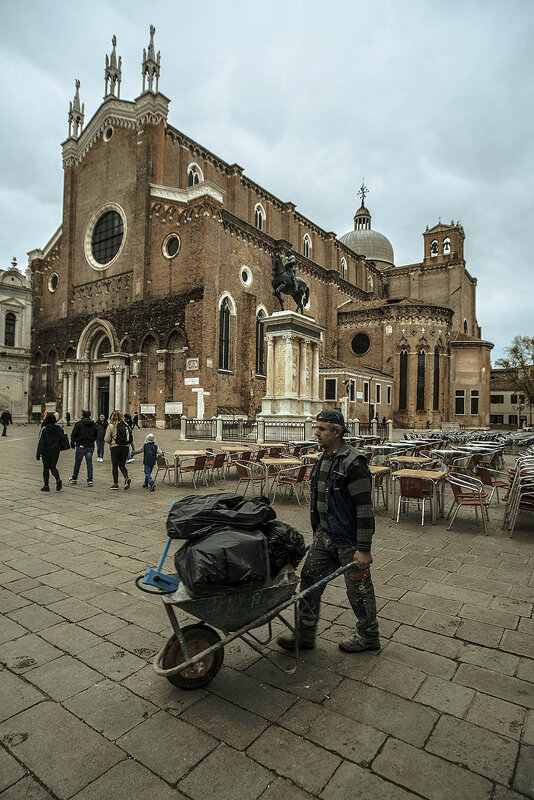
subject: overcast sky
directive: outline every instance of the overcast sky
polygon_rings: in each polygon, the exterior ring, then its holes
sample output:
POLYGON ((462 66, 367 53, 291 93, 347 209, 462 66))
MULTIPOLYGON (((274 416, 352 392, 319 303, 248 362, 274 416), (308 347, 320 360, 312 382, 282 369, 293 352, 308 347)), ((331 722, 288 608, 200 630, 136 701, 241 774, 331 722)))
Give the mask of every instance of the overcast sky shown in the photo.
POLYGON ((142 49, 148 45, 150 23, 156 26, 155 48, 161 50, 160 90, 171 99, 169 122, 228 162, 241 164, 248 176, 324 228, 341 235, 352 228, 362 176, 370 191, 366 203, 373 216, 373 227, 391 239, 397 265, 421 261, 425 226, 459 219, 465 228, 467 268, 478 280, 478 318, 484 337, 496 343, 491 358, 498 358, 515 334, 534 335, 534 280, 531 247, 534 231, 534 2, 530 0, 364 0, 269 0, 265 2, 204 0, 200 3, 124 0, 80 2, 52 0, 1 0, 0 48, 3 78, 0 196, 1 211, 0 266, 6 268, 14 255, 25 268, 28 250, 44 246, 61 222, 62 194, 61 142, 67 137, 67 109, 78 77, 87 122, 101 103, 104 91, 104 62, 115 33, 123 63, 122 99, 132 99, 140 93, 142 49))

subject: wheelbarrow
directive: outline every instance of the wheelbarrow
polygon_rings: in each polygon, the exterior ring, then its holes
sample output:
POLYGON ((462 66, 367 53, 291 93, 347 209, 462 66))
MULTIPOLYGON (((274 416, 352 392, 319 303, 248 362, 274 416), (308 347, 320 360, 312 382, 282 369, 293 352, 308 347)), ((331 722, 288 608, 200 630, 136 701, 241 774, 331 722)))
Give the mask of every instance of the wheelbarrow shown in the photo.
MULTIPOLYGON (((166 545, 157 570, 148 569, 141 583, 159 588, 166 587, 161 594, 174 634, 156 656, 153 665, 156 674, 166 678, 174 685, 184 689, 196 689, 207 685, 215 676, 222 666, 225 646, 235 640, 240 639, 269 661, 278 669, 290 675, 296 672, 299 662, 298 636, 294 653, 294 665, 288 668, 282 666, 269 656, 263 648, 273 639, 272 622, 278 618, 293 634, 299 629, 299 602, 314 591, 353 568, 353 564, 344 565, 303 591, 297 592, 299 578, 293 573, 288 582, 257 588, 238 589, 229 593, 199 598, 185 597, 180 591, 180 581, 176 577, 162 574, 161 569, 170 544, 170 539, 166 545), (175 606, 198 619, 199 623, 190 624, 182 627, 175 613, 175 606), (292 624, 282 616, 282 612, 292 607, 294 611, 292 624), (261 639, 252 631, 267 625, 267 636, 261 639)), ((142 589, 139 579, 135 582, 142 589)))

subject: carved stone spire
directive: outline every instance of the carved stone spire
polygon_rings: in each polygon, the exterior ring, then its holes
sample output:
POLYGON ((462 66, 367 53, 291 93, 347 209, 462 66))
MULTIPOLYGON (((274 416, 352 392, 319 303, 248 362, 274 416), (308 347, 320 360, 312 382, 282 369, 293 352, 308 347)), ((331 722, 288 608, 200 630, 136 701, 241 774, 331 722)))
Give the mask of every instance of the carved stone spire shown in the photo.
POLYGON ((68 116, 69 128, 69 138, 74 137, 76 140, 82 132, 84 119, 84 104, 80 105, 80 99, 79 95, 80 81, 76 79, 75 84, 75 93, 74 100, 69 105, 69 112, 68 116))
POLYGON ((148 54, 144 48, 143 53, 142 72, 143 78, 143 86, 142 91, 144 94, 145 91, 154 92, 153 86, 155 81, 155 92, 158 92, 160 69, 160 50, 155 56, 154 41, 155 26, 150 25, 150 40, 148 48, 148 54))
POLYGON ((106 55, 105 80, 105 97, 111 96, 115 96, 115 88, 117 91, 117 98, 120 98, 121 69, 122 63, 122 59, 120 56, 117 63, 116 48, 117 40, 115 34, 112 39, 112 51, 110 56, 106 55))

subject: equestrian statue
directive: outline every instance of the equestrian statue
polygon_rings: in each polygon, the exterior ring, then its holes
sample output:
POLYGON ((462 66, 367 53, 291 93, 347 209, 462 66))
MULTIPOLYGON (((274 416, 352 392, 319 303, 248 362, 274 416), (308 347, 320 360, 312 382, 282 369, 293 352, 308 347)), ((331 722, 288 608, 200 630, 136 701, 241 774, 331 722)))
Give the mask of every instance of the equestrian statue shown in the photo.
POLYGON ((294 254, 289 249, 286 253, 286 259, 283 264, 280 254, 276 251, 272 257, 272 278, 273 294, 278 299, 281 309, 284 310, 284 304, 281 294, 290 295, 297 305, 296 312, 304 314, 304 305, 309 301, 309 288, 306 282, 301 278, 296 276, 295 270, 296 264, 296 259, 294 254))

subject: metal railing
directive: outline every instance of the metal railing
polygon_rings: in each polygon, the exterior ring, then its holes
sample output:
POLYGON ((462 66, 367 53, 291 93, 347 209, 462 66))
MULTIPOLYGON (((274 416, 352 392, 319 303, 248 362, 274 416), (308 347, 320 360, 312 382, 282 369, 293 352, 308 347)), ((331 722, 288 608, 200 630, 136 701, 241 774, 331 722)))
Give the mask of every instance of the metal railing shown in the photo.
POLYGON ((377 435, 381 437, 381 439, 387 439, 388 437, 388 428, 387 424, 378 423, 377 428, 377 435))
POLYGON ((371 423, 368 423, 360 422, 360 429, 359 431, 361 435, 371 435, 373 432, 371 423))
POLYGON ((305 440, 305 423, 279 422, 281 423, 265 421, 265 442, 283 442, 305 440))
POLYGON ((228 441, 251 442, 257 442, 258 438, 258 426, 256 421, 242 420, 222 420, 222 441, 228 441))
POLYGON ((186 421, 185 439, 198 439, 215 440, 216 436, 216 420, 203 420, 194 419, 186 421))

